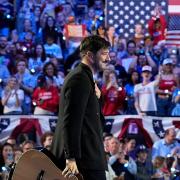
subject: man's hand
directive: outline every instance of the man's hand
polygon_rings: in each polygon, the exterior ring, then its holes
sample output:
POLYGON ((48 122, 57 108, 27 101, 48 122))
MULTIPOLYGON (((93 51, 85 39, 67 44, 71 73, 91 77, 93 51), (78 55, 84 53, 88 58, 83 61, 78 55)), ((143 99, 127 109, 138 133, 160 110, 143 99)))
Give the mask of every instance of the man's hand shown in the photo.
POLYGON ((68 159, 70 160, 66 160, 66 168, 63 170, 62 175, 66 178, 72 178, 73 175, 74 177, 74 175, 79 173, 76 163, 76 162, 73 158, 72 160, 68 159))

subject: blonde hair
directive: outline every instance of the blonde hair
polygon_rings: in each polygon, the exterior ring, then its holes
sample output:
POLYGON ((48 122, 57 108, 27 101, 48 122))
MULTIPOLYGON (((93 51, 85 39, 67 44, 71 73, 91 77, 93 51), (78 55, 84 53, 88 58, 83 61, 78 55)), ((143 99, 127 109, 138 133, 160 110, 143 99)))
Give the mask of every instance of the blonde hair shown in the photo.
POLYGON ((163 166, 164 162, 165 162, 165 158, 162 156, 156 156, 154 160, 153 165, 155 168, 161 168, 159 167, 163 166))

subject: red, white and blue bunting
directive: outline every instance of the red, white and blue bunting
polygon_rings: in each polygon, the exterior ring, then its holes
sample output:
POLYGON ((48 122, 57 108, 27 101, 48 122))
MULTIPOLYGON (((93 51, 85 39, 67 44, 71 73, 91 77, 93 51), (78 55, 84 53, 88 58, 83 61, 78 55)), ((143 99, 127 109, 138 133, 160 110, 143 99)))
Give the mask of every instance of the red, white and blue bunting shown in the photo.
MULTIPOLYGON (((153 142, 161 138, 163 138, 165 130, 172 127, 176 128, 177 134, 177 138, 180 138, 180 117, 156 117, 150 116, 142 117, 135 115, 124 115, 120 116, 110 116, 106 117, 105 132, 111 132, 114 136, 119 138, 123 138, 127 132, 133 134, 137 134, 139 130, 146 140, 147 146, 151 147, 153 142)), ((55 129, 58 117, 54 116, 7 116, 3 115, 5 116, 0 116, 0 143, 2 143, 10 137, 17 138, 20 133, 29 133, 33 127, 36 131, 37 136, 41 136, 44 132, 49 131, 54 131, 55 129)))

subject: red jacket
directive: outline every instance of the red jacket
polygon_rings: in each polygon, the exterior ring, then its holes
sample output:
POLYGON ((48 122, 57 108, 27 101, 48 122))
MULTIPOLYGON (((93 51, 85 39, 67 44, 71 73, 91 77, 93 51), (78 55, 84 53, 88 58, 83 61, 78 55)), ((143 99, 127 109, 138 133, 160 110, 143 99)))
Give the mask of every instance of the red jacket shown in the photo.
POLYGON ((110 87, 107 91, 106 86, 105 86, 103 87, 102 88, 102 94, 104 101, 104 103, 102 111, 104 115, 115 115, 119 114, 118 111, 119 110, 124 110, 124 105, 126 94, 124 88, 121 88, 121 87, 118 89, 114 87, 110 87))
POLYGON ((149 33, 154 40, 153 39, 153 44, 156 45, 159 41, 164 40, 165 40, 165 30, 167 27, 167 23, 165 18, 162 14, 160 17, 160 20, 161 28, 160 28, 157 30, 154 29, 154 25, 156 18, 154 17, 151 18, 148 23, 148 27, 149 33))
POLYGON ((57 87, 53 86, 48 87, 50 88, 43 88, 45 87, 41 88, 39 87, 34 90, 32 98, 33 100, 33 102, 35 102, 37 106, 45 110, 47 110, 53 112, 57 112, 58 107, 59 103, 59 95, 57 87), (43 100, 42 104, 41 101, 39 100, 43 100))

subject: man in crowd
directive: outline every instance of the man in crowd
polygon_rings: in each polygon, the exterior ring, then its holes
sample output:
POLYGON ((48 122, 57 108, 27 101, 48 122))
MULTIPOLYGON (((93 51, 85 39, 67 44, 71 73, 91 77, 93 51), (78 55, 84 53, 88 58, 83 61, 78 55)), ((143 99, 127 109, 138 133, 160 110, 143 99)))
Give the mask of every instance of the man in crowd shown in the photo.
POLYGON ((18 81, 20 89, 22 89, 23 90, 25 94, 25 98, 22 106, 23 108, 23 114, 31 114, 31 94, 33 93, 33 89, 35 86, 35 80, 31 74, 30 74, 26 68, 26 61, 25 59, 22 59, 18 60, 18 61, 16 65, 17 65, 17 71, 16 75, 15 75, 19 82, 18 81))
POLYGON ((154 160, 157 156, 161 156, 165 157, 169 156, 173 156, 177 153, 176 150, 180 149, 180 144, 176 139, 176 133, 174 128, 170 128, 165 131, 165 133, 164 138, 157 141, 153 144, 152 151, 152 160, 154 160))

